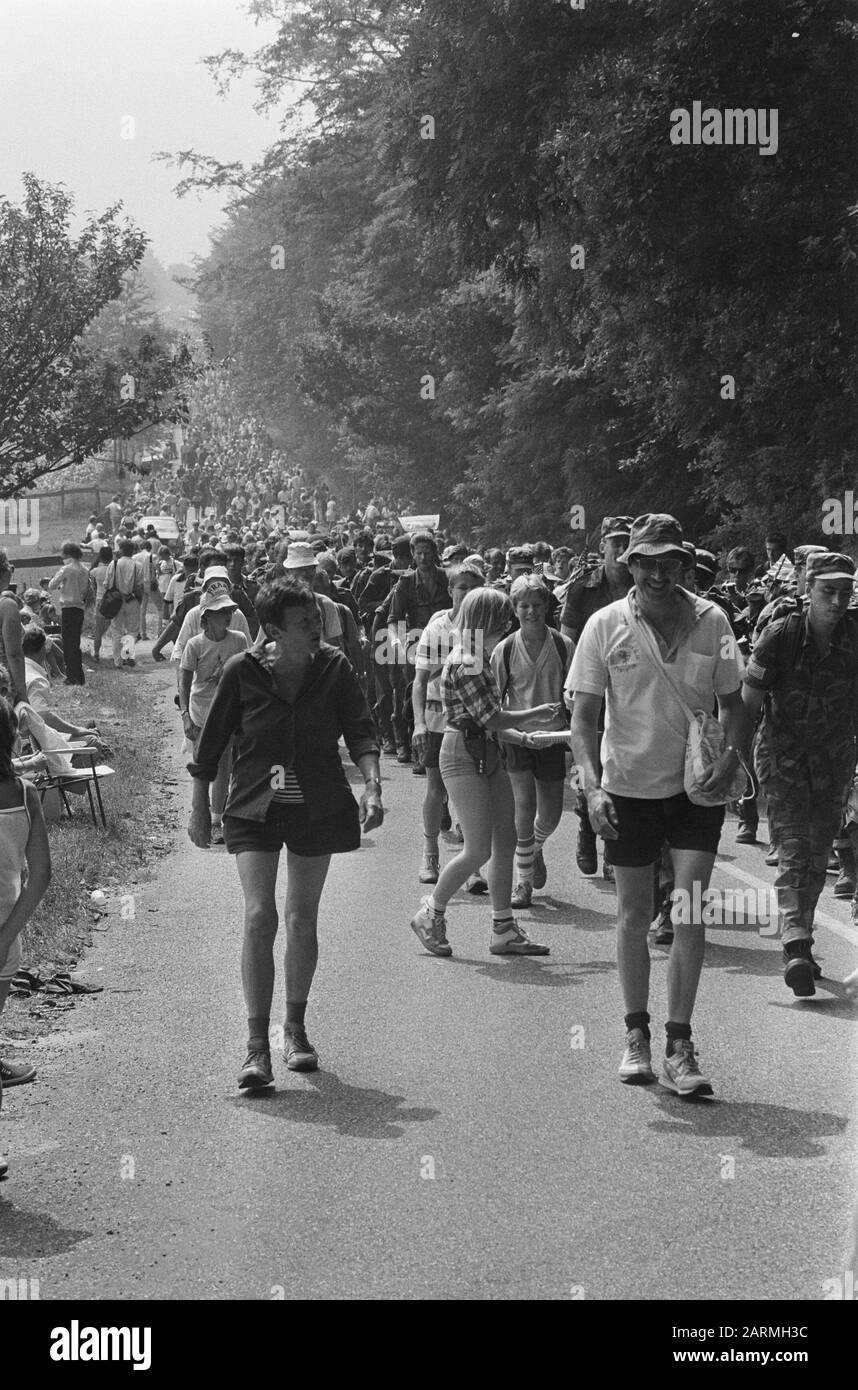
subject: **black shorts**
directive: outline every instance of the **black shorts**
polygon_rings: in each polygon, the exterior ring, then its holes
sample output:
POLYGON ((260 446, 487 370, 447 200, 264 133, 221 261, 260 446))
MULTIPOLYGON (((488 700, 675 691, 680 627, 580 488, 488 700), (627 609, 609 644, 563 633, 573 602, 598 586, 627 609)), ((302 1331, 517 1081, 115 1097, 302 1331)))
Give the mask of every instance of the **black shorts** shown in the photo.
POLYGON ((554 745, 541 749, 531 749, 504 742, 503 747, 506 754, 507 769, 511 772, 531 771, 536 780, 550 782, 562 782, 566 775, 566 748, 562 745, 554 745))
POLYGON ((616 840, 605 839, 605 857, 608 863, 624 867, 643 867, 659 860, 662 845, 666 841, 673 849, 685 849, 716 854, 726 811, 725 805, 701 806, 692 803, 684 791, 677 795, 661 799, 637 799, 610 793, 619 823, 619 836, 616 840))
POLYGON ((330 816, 310 822, 306 805, 272 804, 264 822, 226 815, 223 820, 223 831, 226 848, 230 854, 252 851, 279 853, 283 847, 302 857, 314 857, 353 851, 360 847, 361 834, 357 803, 353 799, 351 808, 346 807, 330 816))
POLYGON ((427 731, 422 763, 425 768, 438 768, 440 751, 443 740, 443 732, 427 731))

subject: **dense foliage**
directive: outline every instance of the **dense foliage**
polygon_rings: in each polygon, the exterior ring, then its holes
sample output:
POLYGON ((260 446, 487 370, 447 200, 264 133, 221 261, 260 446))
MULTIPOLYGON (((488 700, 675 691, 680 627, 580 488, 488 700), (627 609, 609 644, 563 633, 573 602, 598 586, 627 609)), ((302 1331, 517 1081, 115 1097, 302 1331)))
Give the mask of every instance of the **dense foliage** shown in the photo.
POLYGON ((603 512, 670 508, 697 537, 723 541, 802 518, 803 539, 818 538, 822 501, 855 483, 856 6, 848 0, 589 0, 581 10, 566 0, 401 0, 374 5, 351 0, 257 0, 252 11, 280 21, 277 40, 250 57, 229 53, 209 60, 225 86, 234 71, 257 70, 264 103, 302 100, 308 120, 286 122, 283 137, 256 168, 244 170, 185 153, 193 183, 234 184, 235 202, 199 278, 203 320, 217 355, 230 356, 248 400, 269 419, 288 455, 310 471, 359 477, 361 491, 384 490, 494 539, 565 535, 564 514, 578 503, 595 525, 603 512), (777 152, 762 153, 758 145, 672 144, 671 111, 704 107, 778 112, 777 152))

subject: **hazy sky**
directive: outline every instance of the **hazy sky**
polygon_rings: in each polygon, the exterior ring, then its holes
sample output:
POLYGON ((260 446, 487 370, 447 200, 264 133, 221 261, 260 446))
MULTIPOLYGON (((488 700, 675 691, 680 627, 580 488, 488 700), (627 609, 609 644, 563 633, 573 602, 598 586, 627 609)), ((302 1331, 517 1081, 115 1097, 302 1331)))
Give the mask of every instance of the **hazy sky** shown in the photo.
POLYGON ((252 51, 276 33, 276 25, 257 26, 237 0, 0 0, 0 195, 19 201, 22 170, 67 186, 78 210, 100 211, 120 199, 130 218, 151 237, 151 250, 165 264, 207 253, 209 229, 218 224, 225 199, 219 194, 190 194, 179 201, 172 191, 180 175, 168 166, 150 162, 153 151, 191 149, 227 160, 256 158, 277 136, 276 117, 263 119, 253 111, 254 83, 234 84, 227 98, 219 98, 213 80, 197 60, 228 47, 252 51), (134 139, 122 139, 123 118, 134 118, 134 139))

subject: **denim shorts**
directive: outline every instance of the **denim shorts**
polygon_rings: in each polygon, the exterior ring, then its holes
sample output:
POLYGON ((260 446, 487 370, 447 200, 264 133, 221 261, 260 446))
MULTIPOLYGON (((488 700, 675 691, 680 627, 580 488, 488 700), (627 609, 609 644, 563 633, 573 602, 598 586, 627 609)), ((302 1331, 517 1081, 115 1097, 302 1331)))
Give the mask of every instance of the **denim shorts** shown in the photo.
MULTIPOLYGON (((458 777, 478 775, 477 765, 466 748, 464 736, 457 730, 448 729, 444 734, 439 757, 439 769, 445 783, 458 777)), ((502 755, 496 743, 489 737, 486 741, 486 765, 484 775, 491 776, 504 767, 502 755)))
POLYGON ((684 791, 672 797, 657 799, 637 799, 610 793, 619 824, 619 838, 605 840, 605 857, 608 863, 622 867, 643 867, 659 860, 662 846, 665 841, 674 849, 685 849, 716 854, 726 811, 725 805, 701 806, 692 803, 684 791))
POLYGON ((224 841, 229 854, 237 854, 248 851, 279 853, 283 846, 300 857, 314 857, 354 851, 360 847, 361 833, 357 804, 352 797, 352 805, 330 816, 311 821, 306 805, 272 804, 264 822, 226 815, 223 820, 224 841))

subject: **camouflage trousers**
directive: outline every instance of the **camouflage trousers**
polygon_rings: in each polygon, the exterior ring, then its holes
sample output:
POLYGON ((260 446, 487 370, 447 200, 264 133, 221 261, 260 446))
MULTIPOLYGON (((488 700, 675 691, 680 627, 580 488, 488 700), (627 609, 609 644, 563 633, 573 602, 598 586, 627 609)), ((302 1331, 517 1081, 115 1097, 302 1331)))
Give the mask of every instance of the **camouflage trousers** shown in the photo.
POLYGON ((788 791, 780 785, 776 790, 760 778, 767 796, 770 837, 778 849, 778 868, 774 883, 777 894, 779 927, 783 943, 799 940, 812 940, 814 915, 820 893, 825 884, 827 865, 832 845, 841 825, 845 788, 827 786, 815 788, 809 784, 795 786, 788 791))

